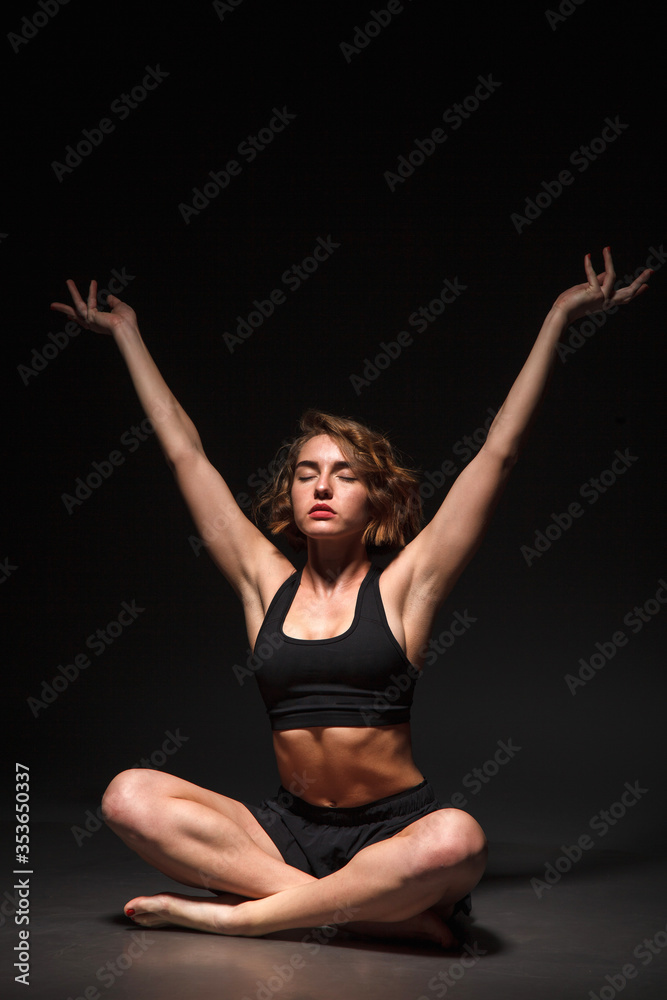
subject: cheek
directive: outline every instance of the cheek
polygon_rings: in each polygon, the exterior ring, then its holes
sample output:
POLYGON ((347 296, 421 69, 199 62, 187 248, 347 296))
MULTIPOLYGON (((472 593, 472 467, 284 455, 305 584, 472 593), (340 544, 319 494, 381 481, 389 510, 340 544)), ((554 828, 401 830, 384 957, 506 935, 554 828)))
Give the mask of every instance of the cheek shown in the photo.
POLYGON ((290 493, 292 512, 293 517, 302 517, 306 514, 313 502, 312 495, 305 490, 294 487, 290 493))

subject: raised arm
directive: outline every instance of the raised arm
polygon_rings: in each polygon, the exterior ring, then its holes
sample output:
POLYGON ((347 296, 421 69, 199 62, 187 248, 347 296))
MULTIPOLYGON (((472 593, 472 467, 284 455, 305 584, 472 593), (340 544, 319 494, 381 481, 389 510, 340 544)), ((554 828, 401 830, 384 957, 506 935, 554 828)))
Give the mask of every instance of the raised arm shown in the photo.
POLYGON ((207 541, 212 558, 245 604, 253 604, 263 590, 270 594, 276 590, 272 577, 288 576, 291 565, 279 551, 243 513, 222 477, 207 459, 196 427, 171 392, 142 339, 134 311, 114 295, 108 295, 110 313, 97 309, 97 282, 91 281, 87 302, 82 299, 74 282, 67 282, 74 306, 62 303, 52 303, 51 307, 73 319, 85 329, 112 336, 125 361, 143 409, 152 422, 159 442, 200 533, 207 541))
POLYGON ((586 282, 568 289, 556 299, 543 324, 532 350, 490 427, 486 441, 475 457, 458 476, 433 519, 399 555, 409 587, 422 599, 437 605, 443 601, 479 546, 533 421, 546 387, 560 337, 571 323, 584 315, 627 303, 645 291, 651 271, 646 269, 630 286, 614 291, 615 274, 610 248, 604 250, 605 271, 597 275, 592 266, 589 253, 585 259, 586 282))

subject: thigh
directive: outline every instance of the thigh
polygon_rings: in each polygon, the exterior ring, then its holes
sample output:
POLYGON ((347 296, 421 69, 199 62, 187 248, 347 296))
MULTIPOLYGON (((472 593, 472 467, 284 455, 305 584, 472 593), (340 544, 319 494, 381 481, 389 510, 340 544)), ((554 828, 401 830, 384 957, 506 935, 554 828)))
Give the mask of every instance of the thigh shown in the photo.
POLYGON ((256 845, 269 855, 277 860, 283 860, 282 856, 271 838, 248 808, 238 800, 195 784, 179 777, 163 772, 141 768, 124 772, 115 779, 108 791, 113 794, 115 784, 122 781, 122 791, 136 800, 150 802, 152 810, 168 807, 168 799, 179 799, 197 803, 231 820, 247 833, 256 845), (159 805, 155 800, 162 800, 159 805))

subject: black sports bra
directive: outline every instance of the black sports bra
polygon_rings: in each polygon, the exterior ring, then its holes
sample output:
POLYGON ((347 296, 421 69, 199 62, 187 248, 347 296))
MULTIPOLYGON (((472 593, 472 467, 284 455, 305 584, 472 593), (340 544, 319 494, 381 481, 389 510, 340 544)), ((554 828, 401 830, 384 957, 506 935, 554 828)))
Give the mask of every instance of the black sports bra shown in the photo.
POLYGON ((280 587, 273 599, 258 634, 254 651, 255 675, 273 730, 286 730, 315 726, 346 727, 381 726, 409 721, 415 685, 421 671, 411 664, 389 628, 379 589, 380 567, 371 566, 359 589, 353 622, 346 632, 332 638, 309 640, 286 636, 282 626, 301 580, 301 570, 291 576, 280 587))

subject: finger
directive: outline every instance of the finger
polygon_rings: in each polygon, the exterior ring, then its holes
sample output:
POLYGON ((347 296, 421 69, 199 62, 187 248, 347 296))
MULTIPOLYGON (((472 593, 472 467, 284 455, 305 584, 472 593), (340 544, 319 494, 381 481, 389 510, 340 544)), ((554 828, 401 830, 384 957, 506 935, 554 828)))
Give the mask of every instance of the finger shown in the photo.
POLYGON ((608 246, 603 249, 603 254, 605 262, 605 273, 602 285, 602 289, 606 298, 610 298, 613 293, 613 287, 616 276, 610 247, 608 246))
POLYGON ((636 296, 649 288, 647 282, 654 272, 650 269, 646 269, 628 286, 627 290, 630 294, 636 296))
POLYGON ((90 318, 91 313, 97 311, 97 283, 95 279, 92 279, 90 283, 87 302, 87 310, 88 318, 90 318))
POLYGON ((58 311, 73 319, 77 319, 76 313, 70 305, 62 303, 56 302, 50 303, 50 308, 55 311, 58 311))
POLYGON ((79 311, 81 306, 84 305, 83 300, 80 295, 77 287, 75 283, 72 279, 67 279, 66 283, 73 301, 76 309, 79 311))
POLYGON ((76 285, 73 280, 69 279, 67 281, 67 285, 73 300, 75 309, 77 322, 86 322, 88 312, 86 304, 79 293, 76 285))
POLYGON ((587 277, 590 285, 596 290, 600 290, 600 287, 597 276, 592 266, 590 253, 585 256, 585 268, 587 277))

